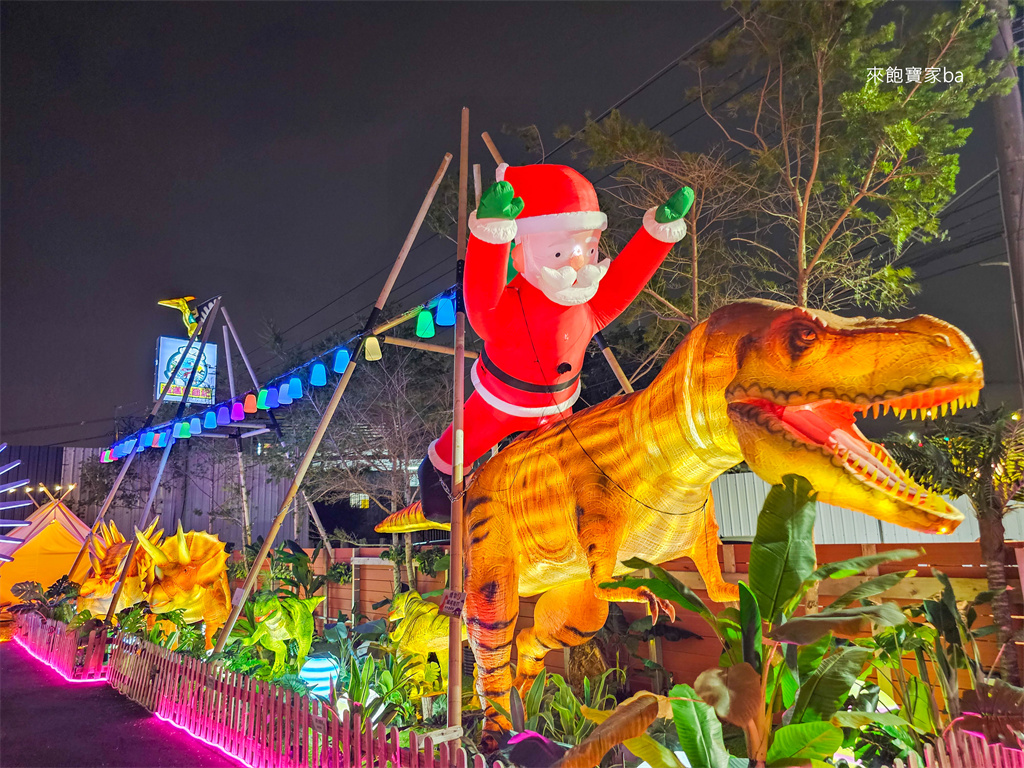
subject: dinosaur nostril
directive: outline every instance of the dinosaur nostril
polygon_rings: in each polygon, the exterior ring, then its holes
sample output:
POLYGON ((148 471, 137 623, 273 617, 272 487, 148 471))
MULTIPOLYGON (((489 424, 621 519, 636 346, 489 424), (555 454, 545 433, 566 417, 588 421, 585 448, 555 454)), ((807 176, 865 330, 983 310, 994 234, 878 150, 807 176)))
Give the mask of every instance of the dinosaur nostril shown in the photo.
POLYGON ((952 345, 950 339, 946 334, 941 333, 937 333, 932 336, 932 341, 939 345, 950 349, 952 345))

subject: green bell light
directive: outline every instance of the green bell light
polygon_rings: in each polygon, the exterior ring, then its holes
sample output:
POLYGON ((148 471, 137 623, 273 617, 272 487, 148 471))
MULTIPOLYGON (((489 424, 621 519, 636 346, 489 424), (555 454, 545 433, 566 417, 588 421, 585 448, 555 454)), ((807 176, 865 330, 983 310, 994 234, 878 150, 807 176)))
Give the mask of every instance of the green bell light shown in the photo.
POLYGON ((418 314, 415 333, 418 337, 426 339, 433 338, 436 332, 432 314, 429 310, 423 310, 418 314))

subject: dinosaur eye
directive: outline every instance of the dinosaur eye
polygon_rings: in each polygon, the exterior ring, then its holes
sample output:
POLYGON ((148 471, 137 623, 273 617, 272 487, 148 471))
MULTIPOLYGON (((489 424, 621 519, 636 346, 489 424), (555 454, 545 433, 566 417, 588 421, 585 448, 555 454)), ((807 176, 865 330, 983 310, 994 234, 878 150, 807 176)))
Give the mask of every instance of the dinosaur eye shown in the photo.
POLYGON ((560 252, 556 252, 555 254, 555 258, 560 258, 561 254, 560 252))
POLYGON ((818 338, 817 330, 813 327, 808 325, 801 324, 792 328, 789 335, 789 347, 793 357, 798 357, 804 353, 818 338))

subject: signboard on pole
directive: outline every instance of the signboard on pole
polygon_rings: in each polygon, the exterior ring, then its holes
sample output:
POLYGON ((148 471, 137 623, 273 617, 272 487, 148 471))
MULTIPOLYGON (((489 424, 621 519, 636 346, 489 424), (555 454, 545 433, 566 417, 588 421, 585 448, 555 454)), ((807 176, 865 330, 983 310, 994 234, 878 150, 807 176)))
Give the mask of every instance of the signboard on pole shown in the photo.
MULTIPOLYGON (((188 340, 163 336, 158 338, 156 362, 156 395, 158 399, 165 386, 168 390, 165 401, 179 402, 183 399, 185 386, 191 373, 200 345, 198 341, 194 342, 185 361, 172 382, 168 382, 171 373, 188 344, 188 340)), ((188 402, 195 404, 214 404, 216 395, 217 345, 207 342, 188 397, 188 402)))

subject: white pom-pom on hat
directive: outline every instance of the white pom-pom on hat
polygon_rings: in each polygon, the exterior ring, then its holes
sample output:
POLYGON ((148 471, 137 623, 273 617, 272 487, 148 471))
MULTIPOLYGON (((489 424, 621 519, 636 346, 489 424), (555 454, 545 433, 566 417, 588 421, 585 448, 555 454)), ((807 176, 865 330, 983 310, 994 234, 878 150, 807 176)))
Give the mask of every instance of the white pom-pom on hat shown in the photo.
POLYGON ((504 180, 505 172, 509 165, 506 163, 501 163, 497 166, 495 174, 496 180, 499 182, 504 180))

